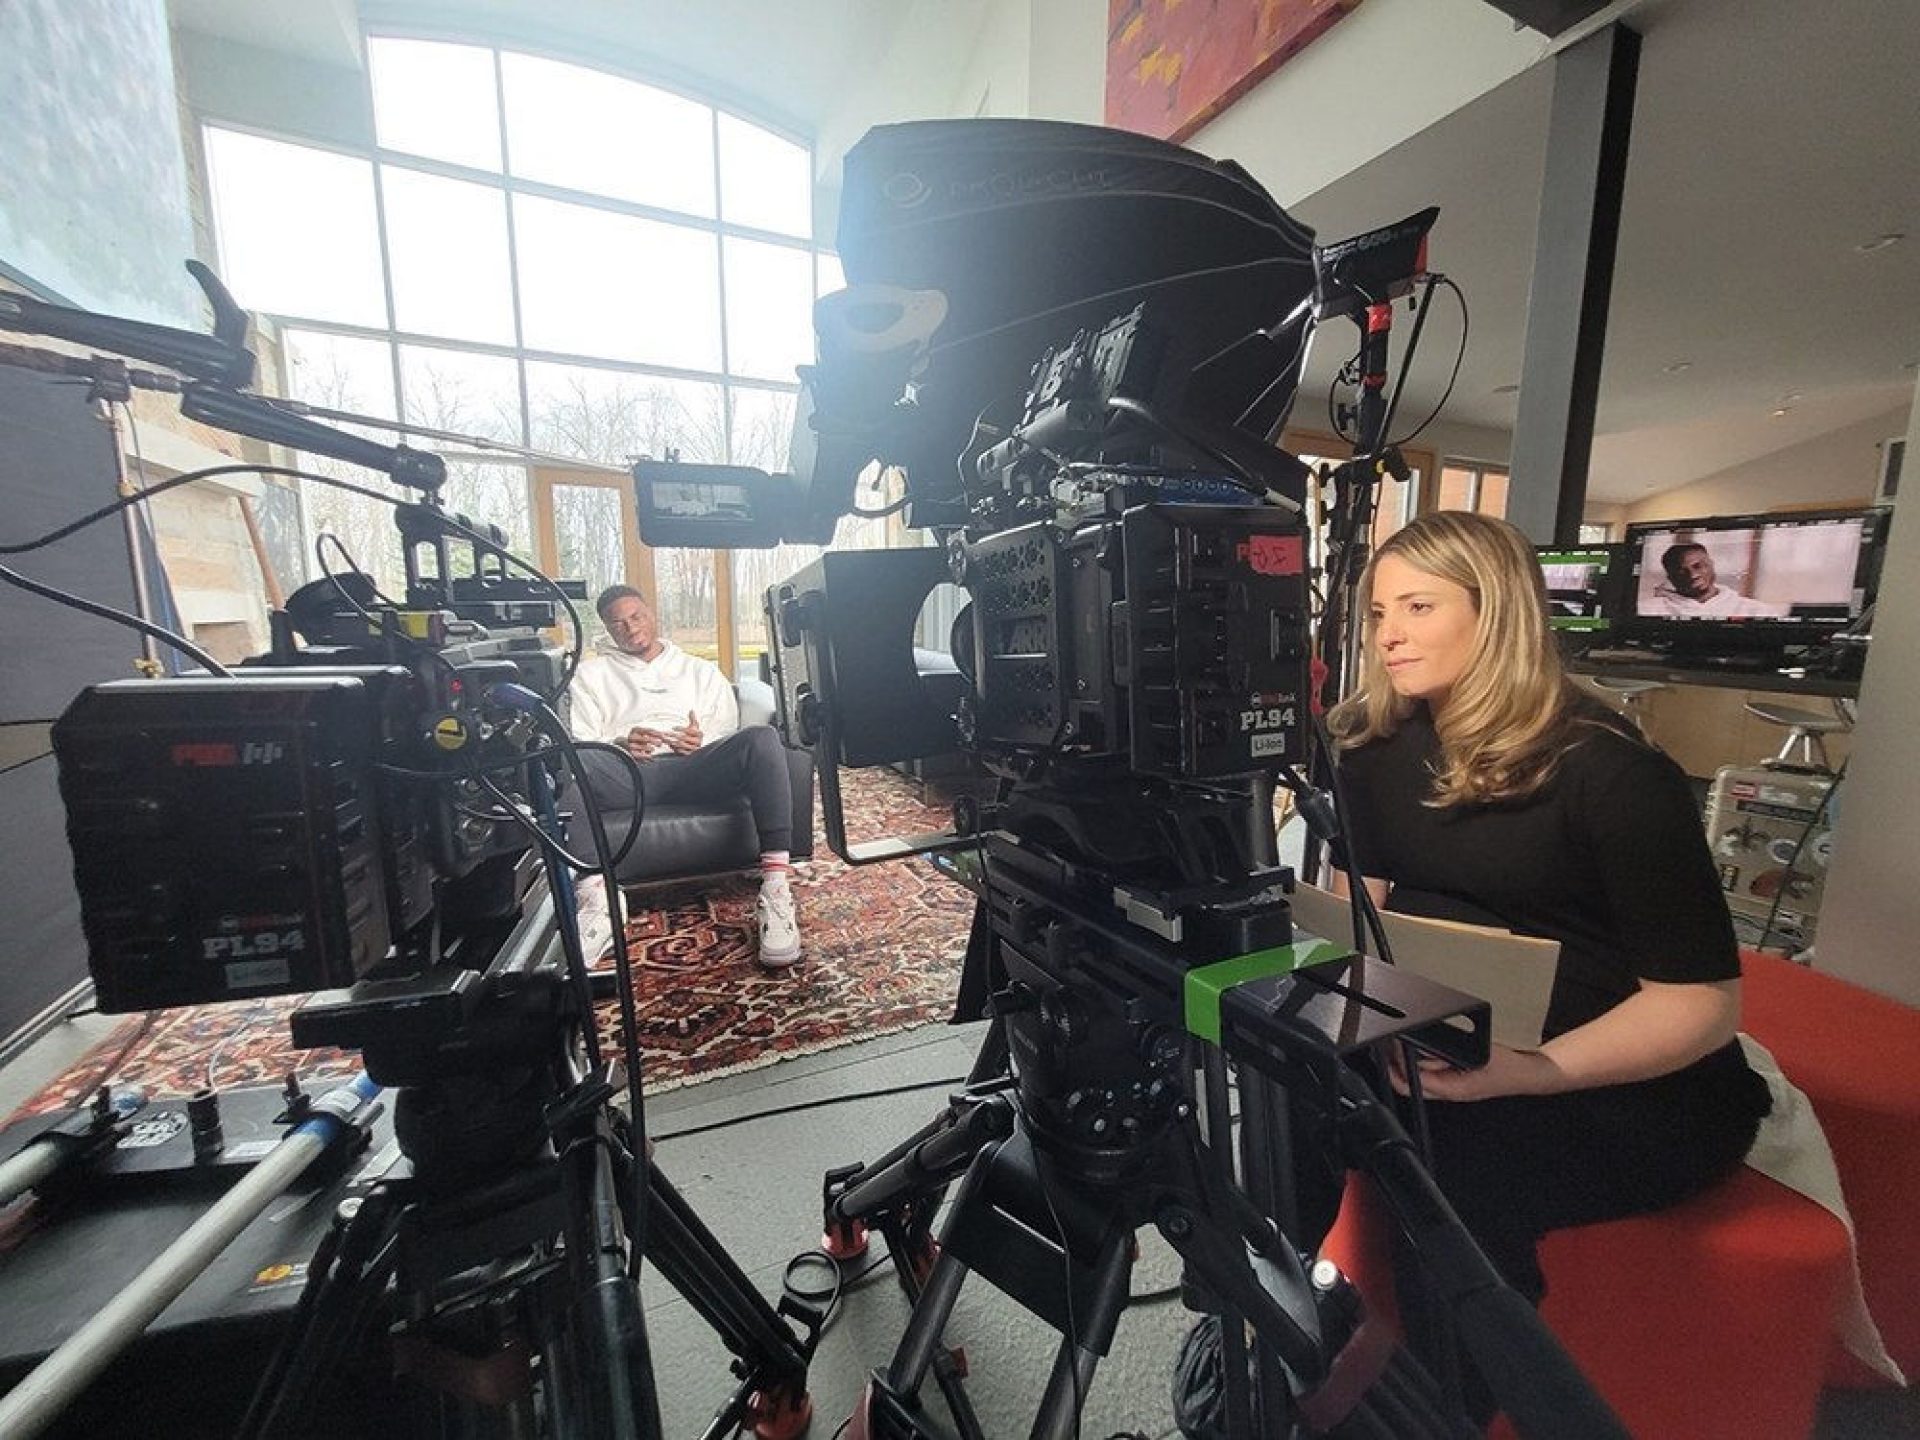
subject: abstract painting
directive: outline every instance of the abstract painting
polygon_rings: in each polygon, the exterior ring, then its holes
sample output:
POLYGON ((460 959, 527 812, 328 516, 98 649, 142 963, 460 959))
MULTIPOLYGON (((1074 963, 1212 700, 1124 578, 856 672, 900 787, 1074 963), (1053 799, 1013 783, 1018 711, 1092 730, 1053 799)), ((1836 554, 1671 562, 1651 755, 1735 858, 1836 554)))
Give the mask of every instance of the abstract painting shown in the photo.
POLYGON ((1109 0, 1105 117, 1108 125, 1174 141, 1185 140, 1355 7, 1360 0, 1109 0))

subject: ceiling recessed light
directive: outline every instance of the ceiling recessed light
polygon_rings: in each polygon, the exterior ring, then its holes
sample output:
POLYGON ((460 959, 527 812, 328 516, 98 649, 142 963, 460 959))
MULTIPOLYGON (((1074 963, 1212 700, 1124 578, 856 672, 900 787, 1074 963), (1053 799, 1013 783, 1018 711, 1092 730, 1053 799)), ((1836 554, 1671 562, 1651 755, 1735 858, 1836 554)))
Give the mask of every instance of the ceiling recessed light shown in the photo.
POLYGON ((1886 249, 1901 242, 1906 238, 1904 232, 1887 232, 1858 244, 1854 247, 1857 253, 1868 254, 1886 249))
POLYGON ((1776 417, 1781 417, 1790 413, 1790 407, 1786 406, 1780 406, 1771 411, 1772 416, 1776 417))
POLYGON ((1664 374, 1681 374, 1691 368, 1693 362, 1686 360, 1676 360, 1662 367, 1664 374))
POLYGON ((1510 383, 1494 387, 1492 393, 1496 395, 1508 395, 1517 393, 1520 387, 1517 383, 1510 383))

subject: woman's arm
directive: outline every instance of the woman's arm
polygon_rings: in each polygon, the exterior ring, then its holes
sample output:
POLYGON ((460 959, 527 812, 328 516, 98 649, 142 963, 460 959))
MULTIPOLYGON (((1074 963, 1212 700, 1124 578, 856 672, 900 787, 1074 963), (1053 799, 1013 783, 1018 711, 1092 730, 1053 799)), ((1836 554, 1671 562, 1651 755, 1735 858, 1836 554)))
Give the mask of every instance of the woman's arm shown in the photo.
MULTIPOLYGON (((1384 909, 1392 887, 1390 881, 1372 876, 1362 876, 1363 883, 1377 908, 1384 909)), ((1329 868, 1329 892, 1343 898, 1350 898, 1350 888, 1346 872, 1336 868, 1329 868)))
POLYGON ((1675 1071, 1725 1045, 1737 1031, 1740 1013, 1740 981, 1667 983, 1642 980, 1638 992, 1607 1012, 1528 1051, 1495 1046, 1485 1067, 1459 1071, 1441 1061, 1421 1061, 1423 1090, 1430 1099, 1464 1101, 1519 1094, 1546 1094, 1649 1079, 1675 1071))

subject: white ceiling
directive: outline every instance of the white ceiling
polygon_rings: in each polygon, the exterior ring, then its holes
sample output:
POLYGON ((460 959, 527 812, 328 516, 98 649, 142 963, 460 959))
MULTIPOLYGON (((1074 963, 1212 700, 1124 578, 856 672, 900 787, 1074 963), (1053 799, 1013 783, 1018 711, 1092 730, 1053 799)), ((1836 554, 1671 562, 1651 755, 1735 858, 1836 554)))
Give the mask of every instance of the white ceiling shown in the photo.
MULTIPOLYGON (((1920 350, 1920 5, 1911 0, 1629 0, 1614 6, 1645 38, 1590 491, 1595 500, 1630 501, 1909 405, 1920 350), (1869 255, 1856 246, 1895 231, 1909 239, 1869 255)), ((1471 306, 1471 342, 1445 420, 1509 430, 1516 401, 1495 388, 1518 381, 1550 94, 1550 64, 1542 63, 1294 207, 1327 238, 1360 232, 1433 203, 1442 207, 1430 260, 1462 285, 1471 306)), ((880 66, 901 64, 903 30, 939 25, 948 43, 910 47, 930 65, 925 91, 945 98, 953 70, 966 62, 988 0, 569 0, 562 49, 611 59, 649 57, 656 77, 680 78, 805 134, 825 133, 880 66)), ((170 0, 177 25, 319 60, 356 64, 360 23, 403 17, 529 43, 558 30, 548 8, 517 0, 170 0)), ((1438 298, 1402 413, 1415 418, 1437 401, 1460 333, 1452 299, 1438 298)), ((1310 423, 1346 335, 1319 345, 1298 415, 1310 423)))
MULTIPOLYGON (((1910 404, 1920 352, 1920 85, 1920 6, 1907 1, 1665 0, 1636 7, 1625 19, 1644 36, 1590 486, 1592 499, 1628 502, 1910 404), (1906 233, 1906 242, 1865 255, 1856 246, 1886 233, 1906 233)), ((1436 202, 1441 208, 1429 261, 1461 284, 1471 304, 1471 342, 1446 419, 1510 430, 1517 399, 1495 389, 1518 381, 1551 88, 1548 64, 1530 70, 1293 208, 1326 237, 1354 233, 1436 202)), ((1449 296, 1438 299, 1405 407, 1416 415, 1439 396, 1459 333, 1449 296)), ((1317 351, 1315 403, 1338 357, 1317 351)))
POLYGON ((980 0, 588 0, 567 0, 563 8, 534 0, 168 0, 176 26, 302 57, 357 66, 360 28, 415 29, 492 38, 602 63, 632 63, 656 80, 681 82, 715 98, 747 104, 758 117, 802 134, 817 134, 890 52, 900 28, 911 20, 948 17, 969 27, 978 22, 980 0))

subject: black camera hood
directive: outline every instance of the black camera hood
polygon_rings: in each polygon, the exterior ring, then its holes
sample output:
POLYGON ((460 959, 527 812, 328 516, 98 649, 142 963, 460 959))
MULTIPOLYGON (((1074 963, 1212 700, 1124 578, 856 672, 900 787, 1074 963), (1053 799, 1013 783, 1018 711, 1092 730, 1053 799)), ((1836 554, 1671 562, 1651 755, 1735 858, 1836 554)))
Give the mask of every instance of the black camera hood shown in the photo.
POLYGON ((849 283, 941 291, 947 308, 917 382, 919 405, 892 458, 918 477, 949 474, 982 408, 999 399, 1017 399, 1036 356, 1083 328, 1095 329, 1143 300, 1169 342, 1168 365, 1192 373, 1184 411, 1195 418, 1236 421, 1264 436, 1282 419, 1292 399, 1296 344, 1255 334, 1290 315, 1313 292, 1312 231, 1292 218, 1238 166, 1133 133, 1058 122, 1015 120, 916 121, 872 129, 847 155, 837 244, 849 283))

